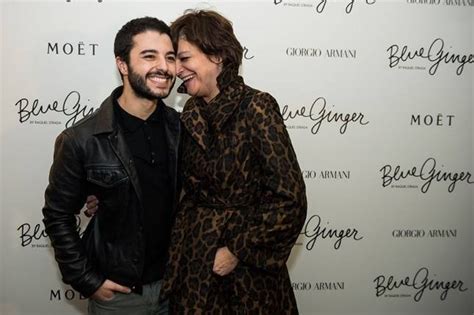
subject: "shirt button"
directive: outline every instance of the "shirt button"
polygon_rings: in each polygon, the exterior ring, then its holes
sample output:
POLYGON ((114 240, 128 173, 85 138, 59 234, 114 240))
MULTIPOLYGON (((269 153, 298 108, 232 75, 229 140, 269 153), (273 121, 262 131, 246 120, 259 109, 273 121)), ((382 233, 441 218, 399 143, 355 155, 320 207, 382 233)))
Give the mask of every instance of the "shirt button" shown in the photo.
POLYGON ((148 135, 147 140, 149 140, 150 142, 151 138, 150 135, 149 137, 148 135))

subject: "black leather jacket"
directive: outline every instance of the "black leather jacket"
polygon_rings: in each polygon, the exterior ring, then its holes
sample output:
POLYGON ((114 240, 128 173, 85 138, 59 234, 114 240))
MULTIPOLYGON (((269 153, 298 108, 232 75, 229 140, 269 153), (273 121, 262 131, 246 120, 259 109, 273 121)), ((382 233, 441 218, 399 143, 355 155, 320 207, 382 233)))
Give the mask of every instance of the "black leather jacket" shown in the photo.
MULTIPOLYGON (((115 119, 112 100, 121 94, 122 87, 118 87, 102 104, 99 110, 62 132, 56 139, 53 163, 49 174, 49 184, 46 190, 43 212, 46 231, 50 238, 64 282, 70 285, 86 297, 92 295, 107 278, 128 287, 139 285, 144 263, 144 244, 142 199, 137 173, 123 135, 115 119), (76 226, 76 217, 85 203, 86 195, 96 194, 100 202, 100 209, 88 225, 81 239, 76 226)), ((176 181, 178 146, 180 130, 179 114, 160 101, 158 106, 165 106, 165 129, 169 152, 170 178, 172 178, 173 192, 176 196, 176 181)))

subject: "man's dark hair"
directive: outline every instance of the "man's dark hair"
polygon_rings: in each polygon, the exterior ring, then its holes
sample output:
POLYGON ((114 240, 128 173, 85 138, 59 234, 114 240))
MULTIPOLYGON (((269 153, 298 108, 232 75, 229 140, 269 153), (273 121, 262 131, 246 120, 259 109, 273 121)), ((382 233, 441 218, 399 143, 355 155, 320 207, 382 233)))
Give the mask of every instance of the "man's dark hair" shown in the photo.
POLYGON ((116 57, 119 57, 129 65, 129 60, 130 52, 133 46, 133 38, 135 35, 143 33, 147 31, 156 31, 162 34, 166 34, 171 37, 170 33, 170 29, 168 25, 162 21, 156 18, 150 17, 144 17, 131 20, 124 25, 118 32, 115 38, 114 45, 114 53, 116 57))

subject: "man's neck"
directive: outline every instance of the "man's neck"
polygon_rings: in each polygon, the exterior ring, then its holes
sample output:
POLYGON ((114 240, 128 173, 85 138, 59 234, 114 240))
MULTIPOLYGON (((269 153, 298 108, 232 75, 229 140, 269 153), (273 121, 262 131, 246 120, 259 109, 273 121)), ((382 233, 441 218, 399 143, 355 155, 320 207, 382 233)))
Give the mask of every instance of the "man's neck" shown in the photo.
POLYGON ((139 97, 129 88, 124 87, 124 89, 121 95, 117 100, 121 108, 131 115, 139 118, 145 120, 155 111, 157 104, 157 100, 150 100, 145 98, 139 97))

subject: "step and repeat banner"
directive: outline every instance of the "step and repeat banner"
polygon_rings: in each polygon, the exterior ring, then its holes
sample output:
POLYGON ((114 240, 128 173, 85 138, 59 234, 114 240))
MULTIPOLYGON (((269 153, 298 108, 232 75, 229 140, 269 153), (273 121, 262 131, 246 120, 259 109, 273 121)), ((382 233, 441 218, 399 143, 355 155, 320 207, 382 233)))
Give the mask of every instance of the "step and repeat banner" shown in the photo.
MULTIPOLYGON (((245 50, 241 73, 249 85, 271 93, 278 101, 297 154, 306 184, 309 205, 307 220, 288 263, 301 314, 410 314, 473 314, 473 201, 474 184, 473 145, 473 85, 474 0, 322 0, 192 1, 52 0, 48 1, 1 1, 1 144, 0 314, 84 314, 87 300, 70 287, 62 283, 42 221, 41 209, 56 136, 64 129, 94 111, 121 81, 114 62, 113 43, 116 32, 127 20, 144 16, 155 16, 169 23, 189 8, 214 8, 233 21, 236 33, 245 50)), ((173 92, 165 101, 170 106, 181 110, 188 96, 173 92)), ((78 216, 78 230, 84 231, 88 219, 78 216)))

